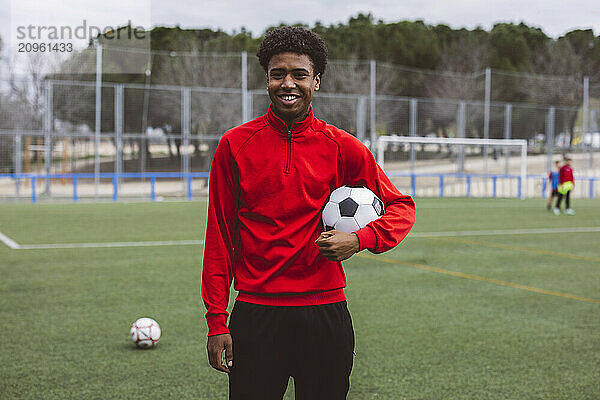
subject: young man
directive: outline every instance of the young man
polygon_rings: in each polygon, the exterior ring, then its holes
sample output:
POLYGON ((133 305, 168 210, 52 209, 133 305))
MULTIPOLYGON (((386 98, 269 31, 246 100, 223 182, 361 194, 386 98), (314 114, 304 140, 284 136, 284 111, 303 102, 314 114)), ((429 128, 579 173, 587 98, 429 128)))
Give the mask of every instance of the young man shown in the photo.
POLYGON ((560 214, 560 208, 563 197, 567 200, 565 206, 566 206, 565 215, 575 215, 575 211, 570 207, 570 193, 574 186, 574 182, 573 171, 571 165, 572 159, 566 156, 565 160, 565 164, 560 168, 559 175, 558 197, 554 211, 555 216, 560 214))
POLYGON ((554 163, 555 170, 549 172, 548 179, 550 183, 550 194, 548 198, 547 208, 549 212, 552 208, 552 203, 554 198, 559 196, 558 190, 559 182, 559 174, 561 166, 559 161, 557 159, 554 163))
POLYGON ((349 378, 353 362, 354 334, 344 292, 346 278, 340 262, 365 249, 378 253, 392 249, 406 236, 414 223, 415 207, 413 200, 398 191, 375 162, 371 153, 361 142, 349 134, 314 117, 311 105, 314 92, 318 91, 327 61, 327 49, 321 38, 313 32, 297 27, 280 27, 266 34, 257 55, 267 75, 267 89, 271 102, 267 114, 226 132, 216 150, 211 168, 209 207, 202 277, 202 295, 207 310, 208 338, 207 349, 210 366, 229 374, 229 399, 260 400, 282 399, 290 376, 295 377, 296 399, 345 399, 349 388, 349 378), (331 191, 342 185, 367 186, 385 203, 385 215, 355 233, 323 232, 321 213, 331 191), (227 308, 232 280, 238 295, 227 325, 227 308))

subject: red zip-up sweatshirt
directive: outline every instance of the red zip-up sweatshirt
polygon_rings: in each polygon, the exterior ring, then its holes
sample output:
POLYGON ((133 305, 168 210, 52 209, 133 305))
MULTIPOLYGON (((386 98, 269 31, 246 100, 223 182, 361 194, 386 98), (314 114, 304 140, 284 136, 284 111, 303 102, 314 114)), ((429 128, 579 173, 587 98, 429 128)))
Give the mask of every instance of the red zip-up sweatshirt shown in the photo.
POLYGON ((560 169, 559 174, 559 180, 560 184, 564 183, 565 182, 572 182, 574 183, 573 171, 571 167, 567 165, 563 165, 560 169))
POLYGON ((343 185, 368 187, 385 203, 385 214, 356 233, 361 248, 379 253, 393 248, 406 236, 415 222, 415 206, 411 197, 400 193, 375 161, 370 151, 355 137, 313 116, 312 107, 304 120, 293 124, 290 130, 273 112, 270 107, 267 114, 226 132, 219 142, 212 163, 209 186, 209 203, 202 276, 202 295, 207 311, 206 317, 210 335, 229 333, 226 321, 231 281, 239 293, 236 299, 257 304, 291 306, 326 304, 345 300, 343 289, 346 285, 346 278, 340 262, 331 261, 321 255, 315 242, 322 230, 321 213, 331 191, 343 185))

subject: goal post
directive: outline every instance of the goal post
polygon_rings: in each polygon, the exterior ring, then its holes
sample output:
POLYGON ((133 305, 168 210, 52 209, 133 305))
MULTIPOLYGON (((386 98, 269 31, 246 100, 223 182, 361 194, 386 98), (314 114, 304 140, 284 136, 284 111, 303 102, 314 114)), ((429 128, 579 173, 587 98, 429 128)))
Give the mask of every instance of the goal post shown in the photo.
POLYGON ((405 158, 398 165, 404 170, 404 176, 408 173, 413 176, 439 174, 443 182, 443 173, 440 173, 440 168, 436 168, 435 162, 430 161, 425 167, 416 167, 417 148, 423 153, 433 146, 437 146, 438 150, 437 154, 441 153, 442 146, 445 150, 446 158, 456 157, 455 166, 460 165, 460 171, 444 171, 448 174, 459 176, 470 175, 463 168, 466 155, 477 163, 470 174, 494 179, 494 194, 495 190, 496 178, 500 176, 504 177, 509 176, 509 164, 507 155, 506 167, 504 173, 492 172, 488 169, 488 151, 474 151, 474 149, 494 149, 494 159, 497 152, 502 152, 506 155, 516 151, 519 155, 519 164, 517 168, 511 168, 519 178, 518 197, 524 199, 527 195, 527 141, 522 139, 489 139, 400 136, 380 136, 376 141, 377 161, 382 169, 386 170, 386 163, 398 162, 398 157, 389 157, 390 154, 404 154, 405 158))

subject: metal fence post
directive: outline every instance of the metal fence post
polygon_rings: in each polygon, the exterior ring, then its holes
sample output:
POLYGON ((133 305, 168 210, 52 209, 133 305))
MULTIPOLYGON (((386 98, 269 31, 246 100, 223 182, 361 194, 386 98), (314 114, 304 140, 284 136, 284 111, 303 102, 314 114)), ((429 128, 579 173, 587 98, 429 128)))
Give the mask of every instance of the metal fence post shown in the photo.
POLYGON ((115 141, 116 153, 114 169, 116 174, 115 187, 115 192, 117 195, 120 190, 121 184, 120 174, 122 174, 123 170, 123 125, 124 121, 123 114, 124 111, 123 106, 123 102, 124 84, 116 84, 114 90, 114 107, 115 129, 115 141))
MULTIPOLYGON (((505 104, 504 121, 504 139, 511 139, 512 108, 512 104, 505 104)), ((505 163, 505 174, 508 175, 509 173, 509 169, 510 151, 508 147, 504 147, 505 163)))
MULTIPOLYGON (((465 138, 466 104, 464 101, 460 101, 459 106, 457 112, 457 138, 465 138)), ((464 171, 464 145, 459 145, 457 157, 458 158, 457 162, 458 170, 457 172, 462 174, 464 171)))
POLYGON ((242 50, 241 55, 241 71, 242 93, 242 123, 246 122, 250 119, 248 112, 248 84, 247 61, 247 52, 242 50))
POLYGON ((376 60, 370 60, 370 145, 371 151, 375 151, 376 135, 376 60))
POLYGON ((366 138, 366 102, 367 98, 364 96, 360 96, 357 100, 357 111, 356 122, 357 126, 356 127, 357 137, 360 141, 364 142, 366 138))
POLYGON ((99 194, 99 185, 100 163, 99 151, 100 143, 101 117, 101 101, 102 79, 102 45, 98 40, 96 43, 96 82, 95 105, 95 121, 94 144, 94 197, 97 201, 99 194))
POLYGON ((182 96, 182 114, 181 118, 182 122, 182 166, 183 173, 182 180, 184 192, 189 189, 186 181, 190 173, 190 156, 188 150, 190 144, 191 110, 191 89, 188 87, 184 87, 181 94, 182 96))
MULTIPOLYGON (((413 136, 417 136, 417 118, 418 104, 418 100, 412 97, 409 104, 409 135, 415 137, 413 136)), ((410 145, 410 170, 414 175, 415 165, 415 160, 416 156, 415 151, 415 146, 412 142, 410 145)))
POLYGON ((550 107, 547 112, 546 129, 546 135, 547 157, 547 165, 546 170, 551 172, 552 168, 552 162, 554 142, 554 133, 555 111, 555 107, 550 107))
POLYGON ((45 180, 45 185, 44 194, 49 195, 50 191, 51 179, 48 177, 51 175, 52 157, 52 143, 51 136, 53 116, 52 111, 53 106, 52 101, 53 91, 52 82, 46 81, 44 85, 45 107, 43 123, 44 141, 44 171, 47 176, 45 180))
MULTIPOLYGON (((586 134, 590 134, 589 121, 589 77, 585 76, 583 82, 583 125, 583 138, 586 134)), ((593 176, 593 139, 590 135, 589 158, 589 171, 588 175, 593 176)))
MULTIPOLYGON (((13 144, 14 160, 14 172, 18 177, 22 172, 22 138, 20 133, 15 133, 13 144)), ((16 196, 20 196, 21 179, 17 178, 15 181, 15 188, 16 196)))
MULTIPOLYGON (((483 139, 489 139, 490 117, 491 88, 491 70, 488 66, 485 71, 485 93, 484 116, 483 139)), ((485 144, 483 148, 483 153, 484 173, 487 174, 488 170, 488 148, 485 144)), ((485 185, 486 192, 487 194, 487 185, 485 185)))

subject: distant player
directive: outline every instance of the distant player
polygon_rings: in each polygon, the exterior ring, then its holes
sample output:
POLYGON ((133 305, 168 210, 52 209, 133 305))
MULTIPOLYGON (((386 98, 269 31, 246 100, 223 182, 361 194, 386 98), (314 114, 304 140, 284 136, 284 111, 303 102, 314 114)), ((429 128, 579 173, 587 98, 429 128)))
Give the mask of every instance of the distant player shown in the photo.
POLYGON ((296 400, 341 400, 346 398, 353 361, 354 334, 344 292, 346 277, 340 262, 365 249, 378 253, 394 248, 408 233, 414 223, 415 205, 411 197, 400 193, 375 161, 371 152, 355 137, 315 117, 311 105, 313 95, 319 88, 327 60, 327 47, 318 35, 304 28, 284 26, 267 32, 257 54, 266 75, 266 84, 271 103, 266 114, 226 132, 218 144, 211 167, 208 215, 202 277, 202 295, 207 311, 208 338, 207 349, 210 366, 229 375, 229 400, 280 400, 284 395, 290 376, 294 376, 296 400), (385 203, 385 215, 353 233, 335 231, 322 232, 321 213, 331 191, 343 185, 368 187, 385 203), (229 321, 227 309, 232 281, 238 293, 229 321))
POLYGON ((559 174, 561 166, 558 160, 554 162, 555 170, 549 172, 548 178, 550 185, 550 193, 548 199, 547 208, 549 212, 552 208, 552 203, 554 198, 559 196, 558 190, 559 182, 559 174))
POLYGON ((563 197, 567 203, 565 204, 566 208, 565 213, 567 215, 575 215, 575 211, 570 208, 570 194, 574 186, 574 182, 573 171, 571 165, 572 159, 566 156, 565 160, 565 164, 560 168, 559 175, 558 197, 554 211, 554 215, 559 215, 561 210, 560 208, 563 197))

